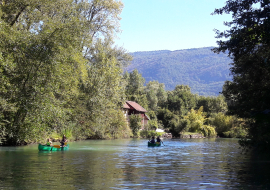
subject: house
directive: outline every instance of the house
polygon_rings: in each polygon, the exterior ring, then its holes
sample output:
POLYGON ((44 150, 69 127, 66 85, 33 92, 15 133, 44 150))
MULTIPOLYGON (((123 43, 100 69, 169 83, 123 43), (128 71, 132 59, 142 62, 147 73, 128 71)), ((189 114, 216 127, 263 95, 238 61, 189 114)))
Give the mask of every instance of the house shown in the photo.
POLYGON ((126 101, 124 105, 123 106, 123 111, 126 118, 129 123, 129 116, 133 114, 137 114, 141 116, 142 120, 141 123, 142 121, 142 129, 144 129, 144 127, 148 124, 148 120, 150 120, 150 119, 146 114, 147 111, 141 106, 137 103, 133 101, 126 101))

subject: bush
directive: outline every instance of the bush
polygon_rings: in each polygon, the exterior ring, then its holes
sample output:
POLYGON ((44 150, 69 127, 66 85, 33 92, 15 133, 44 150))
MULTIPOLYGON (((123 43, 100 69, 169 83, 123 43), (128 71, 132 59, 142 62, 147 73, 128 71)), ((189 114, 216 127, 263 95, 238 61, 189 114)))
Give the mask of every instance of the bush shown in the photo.
POLYGON ((207 125, 203 125, 201 129, 201 130, 205 137, 216 137, 216 132, 214 127, 207 125))
POLYGON ((141 127, 142 127, 141 120, 142 120, 140 116, 138 115, 132 114, 134 115, 130 115, 129 120, 130 118, 130 127, 132 131, 133 135, 133 137, 137 137, 138 136, 138 132, 141 127))
POLYGON ((223 133, 225 137, 232 138, 242 138, 246 137, 247 133, 247 131, 244 127, 240 126, 241 127, 235 127, 233 128, 229 131, 223 133))
POLYGON ((139 135, 141 136, 139 137, 146 138, 150 138, 154 136, 154 137, 161 136, 163 136, 161 135, 165 133, 163 132, 158 132, 151 130, 150 131, 144 130, 140 130, 139 135))
POLYGON ((247 135, 247 131, 244 126, 245 124, 243 119, 238 118, 235 116, 230 116, 226 115, 223 113, 219 113, 217 114, 212 114, 208 121, 209 124, 215 127, 217 134, 222 137, 239 138, 245 137, 247 135))

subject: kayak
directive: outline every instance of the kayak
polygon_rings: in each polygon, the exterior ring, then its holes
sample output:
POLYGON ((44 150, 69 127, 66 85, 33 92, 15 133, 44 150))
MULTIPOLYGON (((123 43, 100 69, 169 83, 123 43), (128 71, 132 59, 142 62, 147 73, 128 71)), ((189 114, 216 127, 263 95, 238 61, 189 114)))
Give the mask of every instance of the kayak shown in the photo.
POLYGON ((64 146, 66 147, 61 147, 58 145, 50 146, 39 144, 38 148, 40 152, 41 151, 59 151, 68 150, 69 149, 69 145, 64 146))
POLYGON ((158 147, 161 146, 161 143, 157 142, 156 143, 152 143, 148 142, 148 146, 154 147, 158 147))

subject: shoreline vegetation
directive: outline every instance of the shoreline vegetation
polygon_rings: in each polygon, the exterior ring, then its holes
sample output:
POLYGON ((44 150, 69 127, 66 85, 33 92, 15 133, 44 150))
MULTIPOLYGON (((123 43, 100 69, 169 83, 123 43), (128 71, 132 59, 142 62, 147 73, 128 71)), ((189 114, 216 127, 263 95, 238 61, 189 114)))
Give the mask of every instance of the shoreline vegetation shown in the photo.
MULTIPOLYGON (((191 92, 191 88, 187 85, 176 85, 174 90, 166 91, 164 84, 157 81, 150 81, 146 84, 144 79, 136 68, 131 73, 123 72, 132 59, 131 55, 124 49, 114 45, 114 38, 120 30, 119 26, 120 16, 123 6, 122 2, 117 0, 81 1, 59 0, 38 2, 34 1, 28 2, 21 0, 17 1, 2 3, 0 8, 0 140, 2 145, 21 145, 41 142, 48 138, 56 139, 64 134, 71 140, 90 139, 116 139, 121 138, 157 136, 156 129, 163 129, 174 137, 187 133, 197 133, 205 137, 215 137, 240 138, 240 144, 244 147, 254 147, 268 150, 269 134, 269 101, 270 77, 269 41, 263 27, 258 29, 259 33, 254 32, 252 28, 260 27, 255 23, 252 27, 243 25, 237 18, 232 22, 238 26, 228 30, 226 34, 217 32, 218 37, 227 36, 232 37, 227 41, 218 41, 219 48, 213 48, 216 53, 228 51, 234 57, 231 70, 233 81, 226 81, 221 95, 208 97, 200 96, 191 92), (135 101, 148 111, 147 114, 150 119, 142 132, 141 120, 137 115, 130 116, 129 126, 122 111, 124 100, 135 101), (236 40, 243 41, 243 48, 236 40), (244 44, 253 39, 257 42, 244 44), (246 52, 247 48, 253 51, 246 52), (249 32, 243 32, 242 28, 249 32)), ((215 10, 214 14, 221 14, 243 9, 242 2, 232 0, 227 2, 228 6, 215 10)), ((261 2, 261 10, 270 9, 261 2)))

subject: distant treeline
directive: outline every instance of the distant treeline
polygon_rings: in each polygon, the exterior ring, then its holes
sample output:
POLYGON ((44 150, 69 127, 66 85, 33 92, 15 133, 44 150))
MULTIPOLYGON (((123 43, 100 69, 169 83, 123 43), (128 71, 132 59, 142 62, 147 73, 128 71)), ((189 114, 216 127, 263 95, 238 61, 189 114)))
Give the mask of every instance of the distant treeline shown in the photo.
MULTIPOLYGON (((148 115, 151 119, 148 123, 146 130, 154 130, 158 128, 164 129, 168 132, 170 132, 176 137, 187 132, 194 133, 200 133, 207 137, 216 137, 217 135, 221 137, 244 137, 247 133, 244 126, 244 120, 236 117, 227 115, 228 107, 223 95, 209 97, 201 96, 192 93, 189 86, 185 85, 177 85, 173 91, 165 91, 165 85, 156 81, 150 81, 144 86, 145 80, 139 72, 135 69, 130 73, 124 73, 124 79, 127 83, 126 90, 126 95, 129 100, 136 101, 146 109, 148 110, 148 115)), ((139 134, 133 133, 136 137, 139 134)), ((130 128, 133 128, 132 124, 130 128)))
POLYGON ((177 84, 182 84, 187 85, 191 87, 191 92, 206 96, 217 96, 222 90, 223 83, 227 80, 231 80, 232 78, 229 74, 230 63, 232 62, 228 55, 223 53, 216 54, 210 50, 214 47, 203 47, 205 48, 188 49, 184 50, 168 51, 160 51, 138 52, 130 53, 133 57, 132 64, 127 67, 127 71, 130 72, 134 69, 138 69, 138 70, 142 75, 145 79, 147 83, 150 81, 158 81, 165 84, 167 90, 173 90, 177 84))

